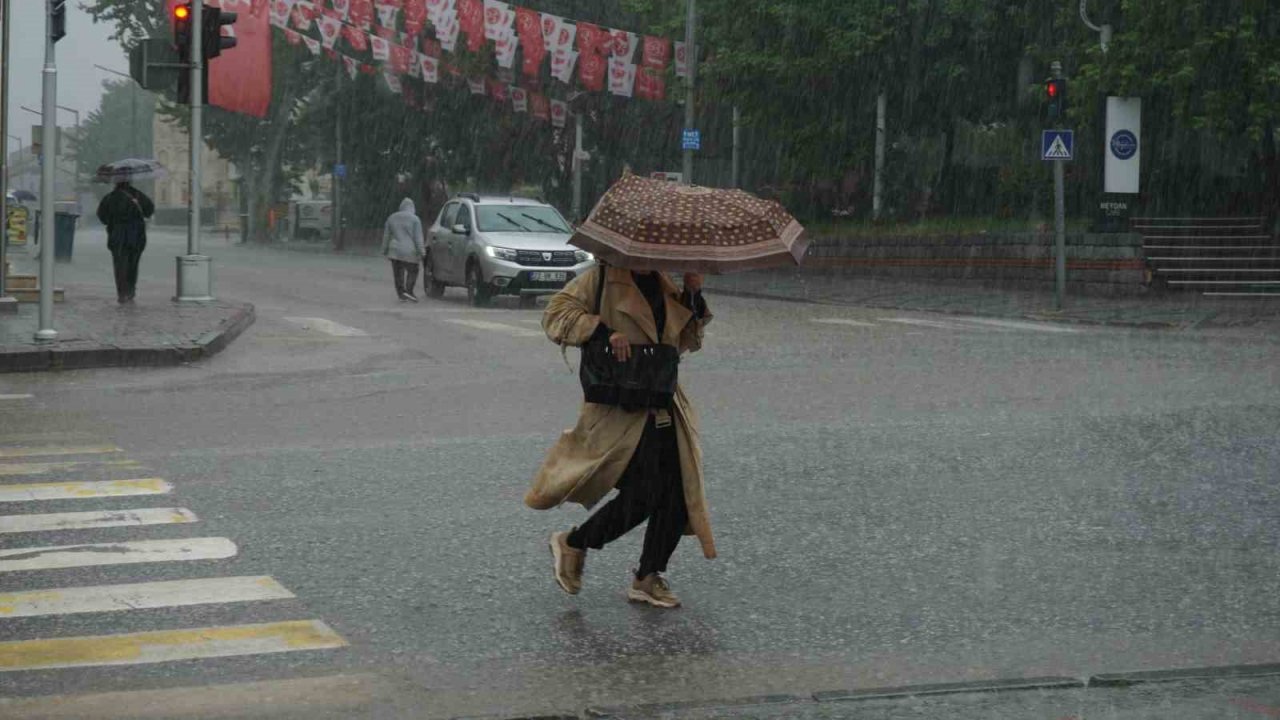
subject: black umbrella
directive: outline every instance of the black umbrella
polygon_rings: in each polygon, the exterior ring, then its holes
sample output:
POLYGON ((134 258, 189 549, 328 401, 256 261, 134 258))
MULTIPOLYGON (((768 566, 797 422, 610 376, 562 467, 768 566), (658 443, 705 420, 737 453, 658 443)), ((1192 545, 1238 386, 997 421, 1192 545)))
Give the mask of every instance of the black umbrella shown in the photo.
POLYGON ((134 159, 130 158, 108 163, 100 166, 97 171, 95 181, 103 183, 116 183, 128 181, 159 179, 167 176, 167 171, 158 161, 151 159, 134 159))
POLYGON ((29 191, 20 189, 10 191, 10 196, 15 200, 21 202, 33 202, 37 200, 37 196, 29 191))

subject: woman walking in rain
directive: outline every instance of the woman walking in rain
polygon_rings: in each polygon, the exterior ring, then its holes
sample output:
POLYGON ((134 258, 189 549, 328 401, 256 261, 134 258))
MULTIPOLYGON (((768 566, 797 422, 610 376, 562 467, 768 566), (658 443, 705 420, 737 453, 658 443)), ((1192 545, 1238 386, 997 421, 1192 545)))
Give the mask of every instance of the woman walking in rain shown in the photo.
MULTIPOLYGON (((627 590, 627 599, 661 608, 679 607, 680 601, 662 575, 683 534, 696 534, 706 558, 716 557, 703 488, 703 477, 696 416, 687 397, 677 385, 669 406, 640 408, 584 402, 575 428, 565 432, 549 452, 524 500, 533 509, 550 509, 570 500, 591 508, 616 487, 620 493, 576 528, 551 534, 554 580, 569 595, 580 592, 587 551, 600 549, 647 520, 642 555, 627 590)), ((617 361, 626 362, 634 345, 663 343, 685 353, 701 348, 704 328, 711 318, 701 295, 702 276, 691 273, 684 275, 684 289, 677 288, 664 274, 601 265, 572 281, 549 301, 542 324, 553 343, 576 346, 606 339, 617 361)))
POLYGON ((108 248, 112 255, 118 304, 133 304, 135 299, 139 262, 147 243, 146 232, 146 220, 152 216, 155 208, 151 199, 143 192, 133 187, 129 181, 125 180, 117 183, 114 189, 101 200, 97 210, 97 216, 108 232, 108 248))
POLYGON ((418 276, 418 268, 425 254, 423 229, 412 200, 406 198, 401 201, 398 211, 389 216, 385 223, 381 253, 391 261, 396 292, 401 302, 419 302, 413 292, 418 276))

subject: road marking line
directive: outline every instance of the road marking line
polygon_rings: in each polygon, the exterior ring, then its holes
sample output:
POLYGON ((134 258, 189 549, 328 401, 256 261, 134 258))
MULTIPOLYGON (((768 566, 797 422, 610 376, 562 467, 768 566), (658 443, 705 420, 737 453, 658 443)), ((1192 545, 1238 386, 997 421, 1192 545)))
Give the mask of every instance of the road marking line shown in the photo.
POLYGON ((877 327, 876 323, 864 321, 842 318, 817 318, 810 321, 815 323, 848 326, 857 327, 877 327))
POLYGON ((300 326, 306 330, 313 330, 336 337, 366 337, 368 333, 360 329, 344 325, 322 318, 298 317, 283 317, 284 320, 300 326))
POLYGON ((198 522, 198 518, 191 511, 184 508, 142 508, 136 509, 40 514, 29 514, 0 516, 0 534, 7 533, 35 532, 165 524, 181 524, 198 522))
POLYGON ((172 484, 159 478, 127 479, 128 480, 39 483, 0 485, 0 502, 16 502, 144 495, 166 494, 172 491, 172 484))
POLYGON ((462 326, 501 333, 516 337, 545 337, 545 333, 533 330, 505 324, 478 320, 472 320, 453 318, 446 318, 445 322, 462 326))
POLYGON ((121 448, 111 445, 86 445, 84 446, 65 446, 13 448, 0 448, 0 458, 12 458, 42 456, 79 455, 96 454, 104 454, 122 452, 121 448))
POLYGON ((1078 333, 1079 329, 1049 324, 997 319, 965 317, 959 321, 965 323, 971 323, 1013 330, 1020 330, 1056 333, 1078 333))
POLYGON ((0 618, 27 617, 198 605, 287 599, 296 597, 272 578, 265 576, 228 577, 52 589, 0 594, 0 618))
POLYGON ((26 670, 118 665, 129 665, 197 659, 275 653, 344 647, 347 643, 319 619, 260 624, 198 628, 98 636, 89 636, 0 642, 0 672, 26 670))
POLYGON ((9 572, 109 565, 223 559, 236 555, 237 548, 230 539, 219 537, 203 538, 171 539, 5 549, 0 551, 0 573, 9 572))
POLYGON ((0 476, 12 476, 46 474, 55 471, 62 472, 84 467, 98 466, 112 468, 133 469, 142 468, 141 462, 130 460, 121 461, 71 461, 36 463, 0 463, 0 476))
POLYGON ((31 399, 35 396, 31 394, 0 394, 0 401, 7 400, 22 400, 31 399))
POLYGON ((895 318, 882 318, 883 321, 909 325, 951 330, 978 330, 982 328, 968 327, 960 324, 938 321, 913 318, 893 317, 895 318))

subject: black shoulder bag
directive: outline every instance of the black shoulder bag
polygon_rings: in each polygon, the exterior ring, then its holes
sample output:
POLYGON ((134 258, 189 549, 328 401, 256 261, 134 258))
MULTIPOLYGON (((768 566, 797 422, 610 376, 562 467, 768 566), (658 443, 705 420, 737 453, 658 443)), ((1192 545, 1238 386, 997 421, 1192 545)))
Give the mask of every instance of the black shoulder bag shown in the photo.
MULTIPOLYGON (((628 409, 669 408, 675 393, 678 377, 679 349, 668 344, 632 344, 630 358, 625 362, 619 362, 606 337, 594 337, 581 347, 580 379, 585 400, 592 403, 623 406, 628 409)), ((600 264, 595 303, 594 314, 600 314, 605 281, 606 267, 600 264)))

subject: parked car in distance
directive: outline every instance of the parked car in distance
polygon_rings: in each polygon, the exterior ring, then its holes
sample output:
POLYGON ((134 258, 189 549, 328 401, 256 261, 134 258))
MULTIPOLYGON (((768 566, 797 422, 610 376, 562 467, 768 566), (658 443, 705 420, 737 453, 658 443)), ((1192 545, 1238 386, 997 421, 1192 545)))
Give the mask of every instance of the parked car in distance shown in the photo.
POLYGON ((440 298, 448 286, 465 286, 470 303, 483 307, 496 295, 518 295, 522 307, 531 307, 539 295, 553 294, 571 280, 591 267, 594 262, 592 255, 567 244, 573 230, 555 208, 541 201, 517 197, 498 197, 464 193, 456 196, 445 205, 427 232, 425 267, 425 286, 430 297, 440 298))

